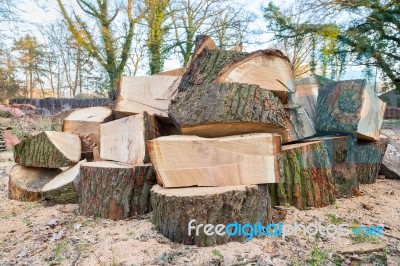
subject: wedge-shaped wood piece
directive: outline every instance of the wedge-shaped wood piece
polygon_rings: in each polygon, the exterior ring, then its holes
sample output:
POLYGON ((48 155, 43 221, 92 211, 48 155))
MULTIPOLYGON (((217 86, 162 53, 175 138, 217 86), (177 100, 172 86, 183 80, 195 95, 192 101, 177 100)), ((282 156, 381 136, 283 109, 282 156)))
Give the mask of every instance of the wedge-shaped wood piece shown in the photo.
POLYGON ((95 145, 99 146, 100 142, 100 124, 106 122, 112 121, 113 115, 111 109, 104 107, 88 107, 90 108, 85 108, 74 111, 63 120, 63 132, 66 132, 76 134, 81 138, 82 148, 82 153, 91 152, 95 145))
POLYGON ((385 175, 385 178, 393 179, 397 179, 400 180, 400 145, 395 141, 389 137, 388 138, 388 145, 386 151, 384 155, 379 174, 385 175))
POLYGON ((46 199, 54 203, 59 203, 63 204, 68 203, 78 203, 78 197, 73 186, 69 184, 47 191, 43 191, 44 186, 58 175, 62 173, 61 169, 28 167, 16 165, 11 170, 9 182, 9 198, 12 199, 22 201, 37 201, 42 199, 46 199))
POLYGON ((354 139, 352 135, 344 136, 335 136, 326 136, 311 138, 313 139, 304 140, 304 142, 321 141, 326 145, 330 163, 332 168, 332 174, 334 179, 335 189, 335 198, 349 197, 356 196, 360 194, 359 189, 359 183, 357 175, 354 154, 354 139))
POLYGON ((79 136, 74 134, 62 132, 49 131, 45 131, 28 139, 24 140, 14 147, 14 158, 17 163, 24 166, 55 168, 70 166, 75 165, 81 159, 81 142, 79 136))
POLYGON ((332 174, 330 161, 326 145, 320 141, 287 145, 282 145, 282 159, 281 163, 283 170, 282 183, 269 185, 270 191, 271 201, 273 205, 284 205, 289 204, 299 209, 306 209, 310 207, 321 207, 333 204, 335 200, 334 193, 334 180, 332 174))
POLYGON ((271 91, 279 97, 283 103, 287 103, 289 94, 294 92, 293 73, 289 60, 281 51, 274 49, 261 50, 250 53, 245 53, 234 51, 204 49, 190 65, 183 77, 179 86, 179 91, 185 91, 197 85, 216 83, 233 82, 254 84, 271 91))
POLYGON ((382 136, 379 141, 374 142, 359 140, 355 143, 354 150, 354 156, 356 167, 357 176, 360 184, 368 184, 375 183, 378 175, 385 152, 387 148, 389 139, 382 136))
POLYGON ((277 155, 280 150, 280 136, 276 134, 271 134, 263 133, 261 134, 253 134, 233 136, 209 139, 195 136, 170 136, 162 137, 149 141, 149 150, 151 160, 158 174, 159 182, 165 187, 213 186, 245 185, 252 184, 274 183, 279 182, 280 178, 278 159, 277 155))
POLYGON ((195 135, 203 137, 217 137, 250 133, 277 133, 281 134, 284 141, 289 140, 289 133, 286 129, 287 115, 285 108, 279 99, 272 92, 262 89, 258 85, 253 85, 234 83, 224 83, 220 84, 210 84, 179 93, 177 97, 171 104, 169 110, 169 114, 172 120, 180 131, 186 135, 195 135))
POLYGON ((186 72, 187 68, 185 67, 180 67, 182 68, 178 68, 165 71, 161 72, 160 72, 154 75, 169 76, 173 76, 178 77, 176 76, 181 76, 186 72))
POLYGON ((101 134, 100 155, 101 159, 115 161, 128 164, 141 164, 150 162, 146 142, 159 136, 159 132, 157 126, 154 116, 149 115, 145 112, 140 114, 112 121, 112 122, 101 124, 101 134))
POLYGON ((375 141, 379 140, 380 131, 382 124, 386 104, 377 97, 372 87, 364 80, 350 80, 334 83, 330 83, 319 90, 317 109, 317 116, 316 127, 318 131, 325 132, 345 132, 357 134, 357 138, 362 139, 375 141))
POLYGON ((195 47, 189 63, 189 65, 198 57, 201 52, 206 49, 209 50, 216 50, 220 49, 218 47, 210 36, 206 35, 197 35, 196 38, 195 43, 195 47))
POLYGON ((150 189, 156 182, 156 174, 151 164, 134 166, 111 162, 101 161, 103 162, 91 162, 82 164, 80 169, 81 189, 79 206, 80 214, 88 216, 93 216, 115 220, 119 220, 138 215, 145 214, 151 211, 150 198, 150 189))
POLYGON ((138 114, 145 111, 152 115, 156 115, 162 117, 168 118, 167 112, 170 101, 176 96, 178 87, 181 77, 158 75, 154 75, 152 76, 148 76, 122 77, 119 86, 117 100, 115 107, 115 111, 123 113, 134 114, 138 114))
POLYGON ((244 241, 247 237, 244 235, 229 236, 228 234, 220 235, 215 234, 211 235, 206 235, 203 230, 199 230, 199 234, 196 235, 196 226, 202 224, 211 224, 213 225, 222 224, 226 225, 237 222, 239 224, 255 224, 259 222, 263 225, 271 224, 271 206, 267 185, 232 186, 218 187, 206 187, 180 188, 168 189, 155 185, 151 191, 151 200, 153 208, 153 216, 152 221, 155 225, 158 231, 173 242, 201 246, 212 246, 222 244, 233 241, 244 241))

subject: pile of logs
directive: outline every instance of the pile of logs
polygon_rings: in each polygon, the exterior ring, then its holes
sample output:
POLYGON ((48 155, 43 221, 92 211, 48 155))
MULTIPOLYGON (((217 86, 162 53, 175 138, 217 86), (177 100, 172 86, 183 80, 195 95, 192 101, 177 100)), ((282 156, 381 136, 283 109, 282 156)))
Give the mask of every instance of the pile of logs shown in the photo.
POLYGON ((15 160, 18 164, 13 168, 10 179, 10 199, 33 200, 46 198, 59 202, 79 199, 80 214, 118 220, 153 212, 152 222, 163 235, 176 242, 206 246, 243 240, 246 236, 207 235, 201 230, 198 235, 188 233, 188 223, 194 219, 196 224, 271 223, 271 208, 278 205, 291 205, 299 209, 327 206, 334 203, 335 198, 358 196, 359 184, 375 182, 388 140, 379 136, 385 105, 378 99, 369 85, 363 80, 340 81, 336 82, 320 77, 312 77, 294 81, 292 67, 287 57, 278 50, 270 49, 246 53, 237 48, 232 50, 220 50, 208 36, 198 36, 192 59, 187 68, 164 72, 154 76, 121 78, 114 110, 103 107, 95 107, 76 110, 64 119, 63 132, 45 132, 23 141, 15 147, 15 160))

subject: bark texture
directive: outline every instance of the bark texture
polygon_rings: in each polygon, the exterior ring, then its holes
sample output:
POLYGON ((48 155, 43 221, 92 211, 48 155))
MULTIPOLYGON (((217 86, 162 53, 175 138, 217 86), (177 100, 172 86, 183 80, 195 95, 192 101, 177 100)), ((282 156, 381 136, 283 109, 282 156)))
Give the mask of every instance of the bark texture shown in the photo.
POLYGON ((75 135, 68 133, 54 132, 57 134, 62 134, 66 138, 63 140, 69 139, 66 148, 73 150, 78 156, 67 156, 55 145, 49 137, 47 132, 43 132, 28 139, 21 141, 18 145, 14 146, 14 161, 20 165, 38 167, 57 168, 76 165, 75 164, 80 160, 81 146, 79 137, 75 135))
POLYGON ((382 164, 379 173, 390 179, 400 179, 400 145, 390 138, 388 138, 389 140, 388 144, 387 149, 383 158, 382 164))
POLYGON ((236 222, 243 224, 247 223, 252 224, 259 222, 265 225, 271 222, 271 208, 269 195, 267 185, 233 186, 214 188, 199 188, 201 187, 189 188, 165 189, 157 185, 151 190, 152 205, 153 207, 153 216, 152 221, 160 232, 171 241, 190 245, 205 246, 212 246, 222 244, 233 241, 242 241, 247 237, 243 236, 230 237, 226 234, 222 236, 214 235, 208 236, 200 229, 198 237, 193 230, 190 236, 188 232, 188 222, 194 219, 197 221, 192 225, 203 224, 228 224, 236 222))
POLYGON ((177 98, 172 102, 169 108, 169 114, 176 126, 180 129, 183 134, 189 134, 204 137, 216 137, 249 133, 280 133, 284 139, 288 139, 288 134, 285 128, 287 114, 282 103, 274 94, 255 85, 242 84, 236 83, 223 83, 219 84, 212 84, 198 87, 178 94, 177 98))
POLYGON ((283 182, 269 185, 271 197, 271 201, 273 205, 284 205, 289 204, 299 209, 306 209, 310 207, 323 207, 331 204, 335 202, 334 191, 334 183, 327 148, 324 142, 316 141, 314 142, 282 146, 282 155, 281 162, 283 174, 283 182))
POLYGON ((388 143, 388 138, 381 138, 379 141, 375 142, 358 141, 354 147, 354 155, 356 167, 357 176, 360 184, 368 184, 375 183, 380 169, 381 165, 388 143))
POLYGON ((154 169, 150 164, 139 166, 132 166, 109 162, 94 162, 81 165, 80 173, 81 185, 81 189, 79 206, 80 214, 88 216, 94 216, 114 220, 119 220, 138 215, 145 214, 151 211, 150 198, 150 189, 156 182, 156 175, 154 169))

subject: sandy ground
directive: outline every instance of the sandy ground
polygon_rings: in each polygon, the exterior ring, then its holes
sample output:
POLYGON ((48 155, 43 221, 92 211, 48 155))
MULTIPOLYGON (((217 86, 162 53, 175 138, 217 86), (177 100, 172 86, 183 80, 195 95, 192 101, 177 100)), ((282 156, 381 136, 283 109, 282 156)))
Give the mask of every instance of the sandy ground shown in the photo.
POLYGON ((8 174, 13 164, 12 152, 1 152, 0 157, 0 265, 400 265, 400 181, 381 179, 376 184, 361 186, 363 195, 350 199, 339 199, 334 205, 324 208, 301 211, 291 208, 285 208, 281 211, 287 214, 284 223, 347 223, 353 225, 372 225, 381 224, 385 225, 384 236, 376 237, 345 238, 341 237, 325 238, 299 235, 288 237, 284 240, 278 237, 267 237, 257 238, 245 243, 232 243, 213 247, 201 248, 173 243, 161 235, 154 229, 149 217, 120 221, 110 221, 79 216, 77 204, 51 206, 45 202, 30 203, 14 201, 7 198, 8 182, 8 174), (378 252, 358 255, 354 254, 340 255, 336 252, 342 247, 371 241, 375 246, 385 242, 386 248, 378 252))

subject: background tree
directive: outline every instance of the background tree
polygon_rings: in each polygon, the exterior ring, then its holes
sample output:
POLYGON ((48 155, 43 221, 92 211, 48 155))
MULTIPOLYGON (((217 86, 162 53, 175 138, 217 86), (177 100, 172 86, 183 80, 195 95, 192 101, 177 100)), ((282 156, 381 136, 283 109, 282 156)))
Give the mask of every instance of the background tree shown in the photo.
POLYGON ((17 78, 17 72, 16 65, 12 58, 13 58, 10 51, 4 49, 0 49, 0 102, 4 101, 7 99, 13 98, 19 96, 22 90, 21 83, 17 78))

